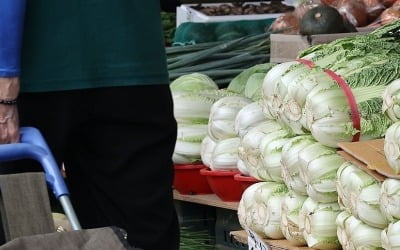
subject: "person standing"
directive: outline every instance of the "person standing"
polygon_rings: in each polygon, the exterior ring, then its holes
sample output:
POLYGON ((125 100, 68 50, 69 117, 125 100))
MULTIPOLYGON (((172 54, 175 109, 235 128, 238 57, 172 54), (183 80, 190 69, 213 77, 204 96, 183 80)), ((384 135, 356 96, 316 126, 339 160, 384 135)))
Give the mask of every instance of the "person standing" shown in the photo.
MULTIPOLYGON (((7 47, 7 39, 13 37, 17 43, 9 49, 17 54, 19 37, 18 30, 22 30, 21 61, 11 60, 12 67, 0 69, 0 143, 14 143, 19 141, 19 126, 33 126, 41 131, 58 163, 65 165, 66 182, 71 194, 72 203, 83 228, 93 228, 107 226, 118 226, 127 231, 128 240, 132 246, 147 250, 158 249, 179 249, 179 228, 172 195, 173 166, 172 158, 176 137, 176 124, 169 84, 160 14, 160 2, 156 0, 120 0, 116 1, 102 0, 70 0, 66 1, 32 0, 26 1, 26 7, 22 0, 4 0, 3 4, 8 6, 0 12, 13 13, 12 18, 20 20, 24 18, 24 23, 13 29, 4 28, 12 23, 0 22, 3 28, 0 32, 0 46, 7 47)), ((16 161, 12 169, 27 170, 35 168, 16 161)), ((6 59, 10 54, 0 52, 0 64, 2 55, 6 59)))

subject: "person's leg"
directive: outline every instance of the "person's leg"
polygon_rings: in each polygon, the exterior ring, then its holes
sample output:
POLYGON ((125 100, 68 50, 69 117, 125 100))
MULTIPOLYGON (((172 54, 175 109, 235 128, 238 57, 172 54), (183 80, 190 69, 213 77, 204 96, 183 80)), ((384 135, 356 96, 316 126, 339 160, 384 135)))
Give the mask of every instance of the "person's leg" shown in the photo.
POLYGON ((128 234, 128 240, 132 245, 146 250, 159 249, 178 249, 179 241, 179 228, 173 202, 172 191, 173 169, 172 158, 176 137, 176 122, 173 116, 172 100, 168 85, 160 86, 144 86, 101 89, 88 91, 85 99, 93 105, 86 124, 76 128, 76 133, 72 138, 65 164, 67 179, 71 192, 71 198, 83 227, 88 228, 113 225, 118 226, 126 230, 128 234))
MULTIPOLYGON (((86 116, 87 106, 83 103, 79 102, 81 93, 78 91, 55 91, 57 92, 33 93, 21 93, 19 97, 19 103, 18 107, 20 120, 20 126, 29 126, 36 127, 41 132, 53 155, 60 169, 64 160, 64 153, 66 148, 66 144, 69 137, 70 130, 86 116)), ((42 167, 39 163, 32 160, 25 160, 23 161, 14 163, 12 168, 7 171, 29 172, 30 171, 43 171, 42 167)), ((50 199, 53 211, 62 212, 59 203, 50 191, 50 199)))

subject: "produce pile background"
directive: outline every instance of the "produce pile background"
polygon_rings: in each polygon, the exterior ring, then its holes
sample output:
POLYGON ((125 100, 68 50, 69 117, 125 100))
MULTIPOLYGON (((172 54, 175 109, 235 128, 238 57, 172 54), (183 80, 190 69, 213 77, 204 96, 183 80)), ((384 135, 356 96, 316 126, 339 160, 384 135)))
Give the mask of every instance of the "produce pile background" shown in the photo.
POLYGON ((162 26, 164 34, 164 38, 165 40, 166 46, 171 46, 171 45, 173 42, 173 40, 176 28, 176 13, 174 12, 170 12, 162 11, 161 14, 162 22, 162 26))
POLYGON ((312 27, 324 26, 319 19, 331 22, 332 15, 355 27, 380 27, 369 34, 342 38, 327 44, 318 45, 301 52, 298 56, 303 62, 296 60, 280 64, 268 63, 269 31, 256 35, 246 35, 225 41, 196 43, 167 48, 168 66, 174 103, 174 112, 178 125, 177 142, 173 157, 174 164, 203 164, 213 171, 239 171, 244 176, 250 176, 259 181, 244 191, 239 204, 238 215, 240 224, 265 238, 276 239, 285 239, 298 246, 307 246, 317 249, 398 249, 400 233, 400 181, 388 178, 384 181, 377 180, 337 154, 338 142, 385 138, 385 155, 394 171, 400 174, 400 19, 385 25, 390 20, 397 20, 398 1, 326 1, 321 2, 311 1, 299 3, 293 12, 284 16, 292 15, 298 22, 295 30, 292 21, 285 26, 277 19, 274 24, 280 24, 277 32, 299 33, 301 24, 299 12, 303 18, 309 11, 314 10, 309 18, 317 17, 312 27), (343 88, 337 83, 341 80, 345 82, 352 97, 347 96, 343 88), (326 15, 333 8, 338 14, 326 15))
MULTIPOLYGON (((278 32, 292 34, 296 34, 300 33, 300 25, 306 12, 315 7, 321 5, 329 6, 335 8, 340 13, 344 20, 356 28, 365 27, 375 28, 389 23, 399 18, 400 18, 400 0, 305 0, 300 0, 295 3, 295 10, 287 12, 276 20, 273 25, 272 29, 278 32)), ((335 33, 333 32, 325 32, 328 33, 335 33)))
MULTIPOLYGON (((263 36, 247 37, 195 52, 196 57, 185 55, 171 58, 170 70, 177 69, 187 62, 193 63, 184 74, 176 78, 170 85, 173 96, 175 117, 178 123, 178 137, 173 160, 175 164, 203 164, 213 171, 239 171, 260 181, 245 190, 239 204, 238 215, 240 224, 265 238, 276 239, 286 239, 299 246, 306 245, 315 249, 393 249, 397 244, 400 233, 400 216, 397 209, 400 199, 400 181, 391 179, 381 182, 375 179, 337 154, 338 143, 379 138, 385 138, 385 155, 393 168, 398 174, 400 162, 400 104, 398 96, 400 85, 400 19, 367 34, 342 38, 327 44, 318 45, 301 52, 298 60, 279 64, 266 63, 256 64, 243 70, 232 79, 226 88, 222 88, 209 76, 195 71, 199 59, 204 59, 211 55, 215 58, 234 52, 227 49, 251 41, 264 40, 263 36), (345 86, 338 82, 345 82, 345 86)), ((222 65, 232 65, 232 61, 223 61, 222 65)))
POLYGON ((234 15, 246 15, 263 14, 282 13, 294 9, 293 7, 285 4, 280 1, 265 2, 261 2, 260 4, 247 3, 241 2, 235 2, 231 3, 227 3, 214 6, 205 6, 201 4, 191 7, 208 16, 234 15))

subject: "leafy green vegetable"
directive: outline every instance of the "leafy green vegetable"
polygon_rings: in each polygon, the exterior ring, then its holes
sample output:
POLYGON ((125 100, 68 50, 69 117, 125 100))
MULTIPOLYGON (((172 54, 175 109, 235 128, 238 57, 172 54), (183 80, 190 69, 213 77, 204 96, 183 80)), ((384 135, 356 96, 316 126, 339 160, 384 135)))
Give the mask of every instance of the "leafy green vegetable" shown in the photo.
POLYGON ((211 78, 204 74, 198 73, 193 73, 185 75, 181 76, 175 80, 170 84, 170 88, 172 92, 191 92, 196 93, 197 91, 204 90, 216 90, 219 88, 211 78))
POLYGON ((253 73, 248 79, 245 86, 244 95, 249 98, 256 101, 261 99, 262 97, 262 87, 263 83, 266 73, 253 73))
POLYGON ((276 65, 276 64, 271 63, 267 63, 265 64, 258 64, 245 70, 234 78, 229 84, 227 88, 229 90, 237 93, 244 94, 245 89, 248 81, 251 76, 256 73, 264 73, 266 74, 272 67, 276 65))

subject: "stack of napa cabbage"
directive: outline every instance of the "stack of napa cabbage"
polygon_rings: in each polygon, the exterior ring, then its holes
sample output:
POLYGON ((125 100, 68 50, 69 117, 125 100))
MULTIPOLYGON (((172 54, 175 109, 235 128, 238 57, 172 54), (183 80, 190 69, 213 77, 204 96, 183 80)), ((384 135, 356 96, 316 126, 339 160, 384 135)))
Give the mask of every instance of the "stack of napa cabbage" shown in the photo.
POLYGON ((393 33, 400 28, 400 20, 368 34, 343 38, 329 44, 313 47, 301 54, 302 58, 311 61, 314 66, 310 67, 297 61, 283 63, 272 68, 265 78, 263 86, 263 101, 265 113, 291 128, 297 134, 312 134, 316 140, 327 146, 336 147, 338 142, 351 141, 354 135, 360 132, 362 139, 380 138, 384 136, 387 128, 392 124, 391 120, 380 112, 382 103, 382 94, 386 86, 394 80, 400 78, 400 47, 399 38, 393 33), (349 101, 343 90, 331 76, 327 74, 326 70, 332 71, 346 81, 352 93, 359 112, 361 125, 360 131, 353 126, 352 113, 350 109, 349 101))
POLYGON ((214 102, 223 96, 228 95, 223 91, 219 91, 216 83, 206 75, 197 73, 192 73, 178 78, 170 84, 174 106, 174 115, 178 125, 176 146, 175 147, 173 157, 173 162, 176 164, 185 164, 196 163, 201 160, 201 142, 207 134, 207 126, 211 107, 214 102))
MULTIPOLYGON (((284 183, 288 190, 281 202, 281 227, 283 236, 296 245, 306 245, 319 249, 338 249, 345 238, 344 247, 369 248, 381 247, 380 236, 378 242, 376 236, 388 223, 379 208, 379 196, 375 192, 380 189, 379 183, 373 182, 369 183, 360 171, 354 174, 354 181, 347 178, 345 183, 353 183, 352 187, 343 192, 342 185, 337 184, 337 179, 344 178, 343 172, 347 163, 336 153, 338 142, 354 140, 359 132, 361 139, 382 138, 393 121, 381 112, 382 102, 382 94, 388 84, 400 77, 400 45, 397 31, 400 27, 400 21, 396 21, 367 35, 343 38, 329 44, 316 46, 302 52, 299 57, 313 63, 313 67, 297 61, 282 63, 275 66, 265 76, 262 88, 262 110, 267 120, 250 129, 243 138, 239 151, 239 157, 251 176, 269 183, 284 183), (355 115, 351 108, 350 99, 332 76, 327 74, 327 69, 346 82, 354 98, 354 104, 358 110, 360 118, 360 130, 355 125, 355 115), (370 227, 372 232, 370 239, 365 240, 363 232, 370 227), (353 232, 355 228, 359 229, 361 233, 353 232), (345 195, 356 196, 351 198, 345 195)), ((239 215, 243 226, 252 229, 253 218, 243 224, 246 213, 255 214, 244 210, 253 204, 250 194, 245 194, 241 201, 239 215)), ((249 189, 245 192, 255 192, 256 188, 249 189)), ((256 225, 254 231, 264 232, 257 229, 261 225, 256 225)))
POLYGON ((380 208, 380 204, 382 183, 350 162, 345 162, 338 170, 337 188, 339 199, 339 204, 343 211, 337 218, 338 234, 339 239, 344 249, 375 249, 382 248, 381 234, 388 224, 388 220, 380 208))
POLYGON ((243 174, 248 175, 247 165, 239 156, 239 148, 243 137, 254 127, 258 124, 264 122, 266 118, 260 105, 261 92, 264 76, 275 64, 269 63, 264 64, 258 64, 243 71, 234 78, 226 89, 232 95, 221 98, 211 106, 210 111, 207 129, 207 134, 202 143, 201 148, 201 158, 204 164, 214 170, 240 170, 243 174))
MULTIPOLYGON (((239 204, 238 216, 243 227, 248 228, 264 237, 273 238, 285 238, 297 245, 305 245, 318 249, 337 249, 341 247, 346 249, 377 248, 382 247, 381 233, 386 246, 395 246, 398 215, 383 211, 382 204, 388 204, 389 196, 382 193, 386 184, 379 183, 370 176, 344 160, 336 153, 339 142, 357 140, 358 134, 362 140, 382 137, 386 134, 384 151, 396 172, 400 154, 397 118, 400 114, 396 99, 397 89, 389 86, 400 85, 396 80, 400 77, 400 46, 398 34, 400 20, 376 30, 370 34, 343 38, 328 44, 316 46, 302 52, 299 56, 314 65, 294 61, 275 65, 270 64, 258 65, 244 71, 234 79, 222 97, 213 90, 198 90, 188 92, 210 99, 207 116, 201 109, 187 112, 183 118, 176 114, 177 120, 181 122, 180 130, 190 124, 196 125, 197 132, 183 138, 196 138, 198 155, 194 156, 176 150, 175 155, 191 161, 200 159, 213 170, 238 170, 261 181, 253 185, 245 191, 239 204), (338 77, 346 82, 351 93, 346 93, 338 84, 338 77), (360 119, 360 127, 356 125, 356 108, 360 119), (391 96, 382 98, 385 90, 391 96), (331 75, 326 72, 335 72, 336 79, 331 75), (371 235, 367 237, 363 234, 370 231, 371 235), (386 113, 381 112, 382 104, 386 113)), ((186 90, 174 94, 174 99, 186 97, 186 90)), ((181 105, 183 111, 189 105, 181 105)))
MULTIPOLYGON (((388 129, 385 135, 384 142, 384 151, 387 161, 395 174, 400 174, 400 155, 399 151, 400 137, 400 116, 399 109, 400 79, 397 79, 387 86, 383 95, 383 102, 382 111, 394 122, 388 129)), ((381 235, 382 245, 385 249, 400 249, 400 243, 399 239, 400 233, 400 211, 399 207, 400 201, 400 180, 388 178, 383 181, 380 192, 380 208, 382 213, 389 222, 388 227, 383 230, 381 235)))

